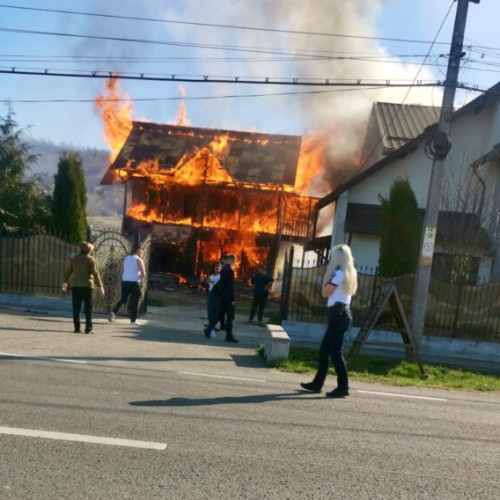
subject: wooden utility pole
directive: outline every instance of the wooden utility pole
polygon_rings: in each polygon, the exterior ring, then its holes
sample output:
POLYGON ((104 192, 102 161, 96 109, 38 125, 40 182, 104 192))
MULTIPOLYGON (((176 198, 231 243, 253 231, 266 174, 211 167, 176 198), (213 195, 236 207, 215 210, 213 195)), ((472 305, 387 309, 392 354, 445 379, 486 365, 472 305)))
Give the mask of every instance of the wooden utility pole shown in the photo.
POLYGON ((463 41, 469 2, 477 3, 481 0, 457 0, 458 3, 453 33, 441 110, 437 131, 431 145, 433 161, 427 201, 421 245, 421 249, 414 290, 411 326, 418 348, 420 348, 425 322, 425 317, 429 291, 432 263, 444 175, 445 159, 451 147, 451 142, 449 137, 460 64, 463 53, 463 41))

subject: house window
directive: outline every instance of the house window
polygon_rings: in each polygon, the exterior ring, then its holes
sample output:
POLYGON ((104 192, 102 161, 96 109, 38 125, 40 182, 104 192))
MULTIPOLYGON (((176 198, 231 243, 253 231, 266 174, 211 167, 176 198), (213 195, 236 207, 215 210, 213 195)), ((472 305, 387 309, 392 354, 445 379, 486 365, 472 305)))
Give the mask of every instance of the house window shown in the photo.
POLYGON ((463 255, 456 255, 436 253, 433 259, 432 275, 435 279, 452 284, 477 284, 480 261, 479 257, 463 255))

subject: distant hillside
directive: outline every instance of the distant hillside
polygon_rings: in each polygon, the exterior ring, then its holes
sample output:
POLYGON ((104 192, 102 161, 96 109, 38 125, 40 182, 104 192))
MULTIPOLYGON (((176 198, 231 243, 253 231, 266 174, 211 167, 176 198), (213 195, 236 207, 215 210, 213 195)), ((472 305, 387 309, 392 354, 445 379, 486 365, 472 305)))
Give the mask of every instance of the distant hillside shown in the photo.
POLYGON ((75 153, 81 158, 84 169, 88 198, 87 211, 89 216, 121 216, 123 200, 123 185, 100 186, 101 179, 109 164, 109 151, 103 149, 81 148, 44 141, 31 141, 32 148, 31 152, 38 155, 37 163, 32 168, 31 173, 40 176, 43 183, 49 192, 53 191, 54 180, 60 156, 64 152, 70 152, 75 153))

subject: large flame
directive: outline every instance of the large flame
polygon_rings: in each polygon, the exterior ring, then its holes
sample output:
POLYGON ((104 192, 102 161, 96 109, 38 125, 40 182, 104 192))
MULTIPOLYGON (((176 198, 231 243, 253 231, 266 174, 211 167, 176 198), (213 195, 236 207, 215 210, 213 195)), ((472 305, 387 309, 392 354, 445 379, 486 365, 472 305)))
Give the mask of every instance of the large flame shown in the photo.
POLYGON ((104 139, 109 145, 112 151, 110 162, 114 161, 126 140, 132 128, 132 104, 130 100, 130 96, 124 91, 120 92, 118 79, 110 79, 106 81, 105 92, 97 97, 94 104, 96 109, 100 114, 105 126, 104 139))

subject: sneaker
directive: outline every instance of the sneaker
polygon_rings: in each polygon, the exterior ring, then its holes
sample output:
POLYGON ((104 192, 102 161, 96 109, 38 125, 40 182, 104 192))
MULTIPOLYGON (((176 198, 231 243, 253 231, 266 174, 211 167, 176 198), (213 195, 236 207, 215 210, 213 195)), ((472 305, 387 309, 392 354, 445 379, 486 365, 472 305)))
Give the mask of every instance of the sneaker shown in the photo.
POLYGON ((110 318, 108 318, 110 322, 114 322, 116 317, 116 314, 114 312, 110 312, 109 317, 110 318))
POLYGON ((138 326, 142 325, 141 324, 140 322, 136 320, 136 321, 131 322, 131 325, 138 326))
POLYGON ((346 389, 341 389, 337 388, 332 391, 327 393, 326 392, 326 397, 331 398, 343 398, 349 395, 349 391, 346 389))
POLYGON ((312 382, 309 383, 302 383, 300 384, 302 388, 310 392, 316 393, 320 393, 322 388, 312 382))
POLYGON ((210 338, 216 338, 216 334, 215 330, 212 330, 210 333, 210 338))

